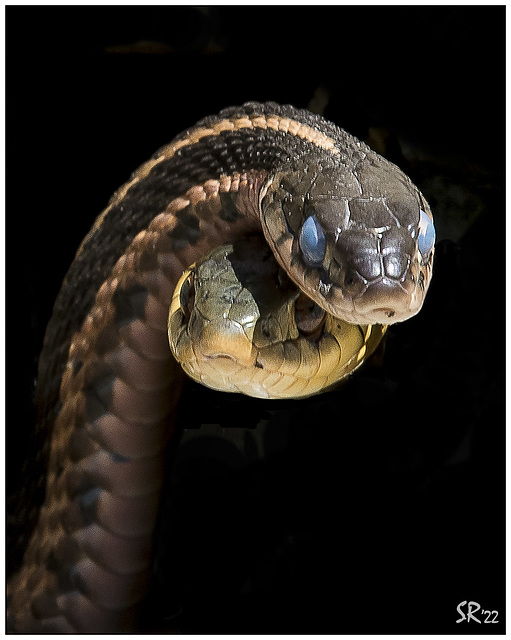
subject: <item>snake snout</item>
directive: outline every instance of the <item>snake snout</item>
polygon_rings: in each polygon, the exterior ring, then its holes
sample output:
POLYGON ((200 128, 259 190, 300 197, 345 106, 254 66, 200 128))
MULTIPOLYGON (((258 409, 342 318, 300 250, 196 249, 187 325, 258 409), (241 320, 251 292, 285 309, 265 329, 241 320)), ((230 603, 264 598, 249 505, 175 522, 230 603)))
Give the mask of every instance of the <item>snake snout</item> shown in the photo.
POLYGON ((415 245, 410 232, 401 228, 383 229, 369 228, 354 228, 341 233, 335 248, 329 272, 330 277, 340 290, 343 301, 339 305, 352 305, 352 309, 345 314, 345 319, 351 322, 375 324, 389 324, 402 321, 419 311, 423 296, 419 288, 420 265, 416 257, 415 245))
POLYGON ((355 312, 369 324, 390 324, 403 321, 418 311, 417 296, 411 292, 398 280, 391 280, 386 277, 382 277, 368 285, 363 295, 354 300, 355 312))

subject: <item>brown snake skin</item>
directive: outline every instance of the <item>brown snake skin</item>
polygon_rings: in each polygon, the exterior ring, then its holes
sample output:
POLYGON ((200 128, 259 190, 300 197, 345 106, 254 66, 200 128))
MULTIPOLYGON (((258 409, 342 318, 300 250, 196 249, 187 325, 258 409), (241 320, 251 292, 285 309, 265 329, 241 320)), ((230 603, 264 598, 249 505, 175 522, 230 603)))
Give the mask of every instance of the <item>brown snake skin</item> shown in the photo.
POLYGON ((167 337, 168 306, 177 281, 186 267, 215 247, 262 228, 258 215, 260 190, 271 171, 296 157, 326 158, 325 162, 355 162, 372 151, 318 116, 286 106, 250 103, 205 119, 154 154, 113 197, 84 240, 61 288, 47 332, 39 365, 37 438, 42 442, 40 458, 48 457, 45 487, 39 487, 39 500, 24 506, 17 519, 23 522, 28 539, 19 536, 18 543, 26 547, 21 566, 8 583, 8 627, 11 632, 48 632, 59 633, 129 631, 136 629, 137 616, 150 579, 151 541, 160 498, 165 450, 173 432, 173 420, 179 399, 183 375, 170 354, 167 337))

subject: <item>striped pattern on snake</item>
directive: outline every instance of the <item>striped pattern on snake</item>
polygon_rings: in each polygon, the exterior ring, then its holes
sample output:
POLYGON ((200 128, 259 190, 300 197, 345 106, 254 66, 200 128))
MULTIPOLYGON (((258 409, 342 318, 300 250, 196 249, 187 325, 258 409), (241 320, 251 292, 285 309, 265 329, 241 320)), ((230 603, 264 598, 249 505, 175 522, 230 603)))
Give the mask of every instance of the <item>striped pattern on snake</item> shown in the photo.
MULTIPOLYGON (((217 246, 261 229, 260 202, 275 172, 296 161, 314 161, 319 172, 339 166, 354 167, 364 159, 386 163, 364 145, 322 118, 286 105, 248 103, 204 119, 161 149, 118 190, 79 248, 57 298, 40 357, 37 392, 38 416, 35 438, 39 458, 28 463, 27 470, 42 464, 47 473, 36 477, 14 519, 23 526, 15 532, 11 555, 20 557, 16 545, 24 549, 23 558, 8 584, 8 626, 12 632, 101 632, 133 630, 150 580, 151 542, 160 498, 165 450, 173 432, 173 424, 183 376, 169 352, 167 337, 167 314, 174 287, 186 267, 217 246)), ((428 212, 419 194, 416 201, 428 212)))

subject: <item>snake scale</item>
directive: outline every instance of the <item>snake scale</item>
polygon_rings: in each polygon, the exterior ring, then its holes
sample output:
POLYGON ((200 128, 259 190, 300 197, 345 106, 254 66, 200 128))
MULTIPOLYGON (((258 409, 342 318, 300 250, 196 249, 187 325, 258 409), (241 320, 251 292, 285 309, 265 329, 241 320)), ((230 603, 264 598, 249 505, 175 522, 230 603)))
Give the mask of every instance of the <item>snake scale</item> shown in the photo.
POLYGON ((314 305, 349 324, 371 326, 403 321, 420 310, 431 277, 434 248, 434 230, 431 213, 421 193, 400 170, 353 137, 316 114, 275 103, 247 103, 207 117, 163 147, 117 191, 80 246, 56 301, 39 362, 36 436, 42 443, 38 456, 47 460, 47 472, 32 504, 23 504, 19 513, 26 535, 16 541, 25 547, 22 563, 8 583, 8 629, 12 632, 48 632, 59 633, 125 631, 136 629, 140 607, 150 580, 152 536, 161 492, 165 451, 171 437, 184 374, 168 349, 167 322, 175 285, 189 266, 219 246, 262 232, 281 268, 314 305))

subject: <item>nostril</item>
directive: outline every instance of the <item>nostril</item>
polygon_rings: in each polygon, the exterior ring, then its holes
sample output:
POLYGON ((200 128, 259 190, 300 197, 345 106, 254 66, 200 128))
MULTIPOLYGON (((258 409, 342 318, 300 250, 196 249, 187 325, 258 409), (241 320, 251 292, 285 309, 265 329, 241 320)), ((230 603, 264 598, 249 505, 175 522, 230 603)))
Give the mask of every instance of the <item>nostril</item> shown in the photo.
POLYGON ((353 286, 355 284, 357 277, 356 279, 356 274, 352 269, 348 269, 345 274, 344 280, 344 284, 349 287, 353 286))

